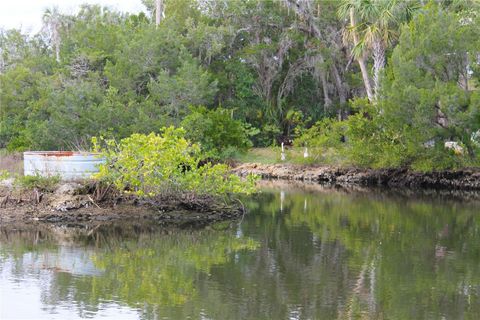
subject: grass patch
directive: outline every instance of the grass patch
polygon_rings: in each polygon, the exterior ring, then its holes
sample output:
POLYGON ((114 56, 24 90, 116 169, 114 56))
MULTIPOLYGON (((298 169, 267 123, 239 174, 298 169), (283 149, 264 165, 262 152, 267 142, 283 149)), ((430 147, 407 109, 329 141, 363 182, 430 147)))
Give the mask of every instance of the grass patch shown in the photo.
POLYGON ((10 173, 11 174, 23 174, 23 157, 22 153, 11 153, 4 149, 0 149, 0 172, 5 171, 10 173))
POLYGON ((281 158, 281 147, 270 147, 266 148, 253 148, 249 150, 245 153, 235 157, 234 160, 241 163, 252 163, 269 164, 292 163, 309 163, 308 161, 304 161, 302 148, 290 147, 285 149, 286 160, 282 161, 281 158))
POLYGON ((54 191, 60 181, 60 177, 58 176, 45 177, 38 175, 32 176, 18 176, 15 181, 15 185, 19 186, 20 188, 30 190, 37 189, 41 191, 50 192, 54 191))
POLYGON ((244 153, 236 155, 234 159, 236 162, 245 163, 254 163, 269 164, 273 164, 281 162, 280 159, 280 152, 281 154, 280 148, 271 147, 269 148, 253 148, 244 153))
POLYGON ((251 148, 248 152, 236 156, 233 160, 240 163, 278 164, 290 164, 313 165, 345 165, 346 161, 341 157, 332 149, 325 150, 320 152, 319 149, 308 149, 309 156, 305 159, 304 154, 305 149, 300 147, 289 147, 285 149, 286 158, 285 162, 281 160, 281 147, 270 147, 268 148, 251 148))

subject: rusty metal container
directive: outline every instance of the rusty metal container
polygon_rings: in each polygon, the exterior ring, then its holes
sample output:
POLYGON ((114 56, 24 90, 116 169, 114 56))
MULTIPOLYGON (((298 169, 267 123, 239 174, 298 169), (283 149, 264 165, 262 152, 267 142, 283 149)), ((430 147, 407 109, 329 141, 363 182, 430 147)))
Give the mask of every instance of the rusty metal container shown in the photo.
POLYGON ((92 174, 98 172, 98 165, 104 162, 104 159, 95 153, 67 151, 31 151, 27 152, 24 152, 24 174, 27 175, 53 176, 58 175, 63 180, 70 180, 90 178, 92 174))

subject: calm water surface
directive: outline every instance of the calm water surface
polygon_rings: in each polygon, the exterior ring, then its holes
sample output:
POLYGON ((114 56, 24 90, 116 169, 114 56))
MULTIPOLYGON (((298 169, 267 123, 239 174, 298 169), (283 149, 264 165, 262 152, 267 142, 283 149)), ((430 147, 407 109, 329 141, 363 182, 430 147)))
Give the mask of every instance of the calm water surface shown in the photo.
POLYGON ((73 230, 60 227, 44 226, 16 228, 0 227, 0 319, 64 319, 87 318, 142 319, 479 319, 480 312, 480 212, 478 203, 448 200, 438 196, 421 197, 325 190, 319 187, 297 188, 284 186, 266 189, 261 194, 245 201, 251 212, 240 222, 218 224, 203 230, 165 230, 154 226, 122 225, 101 226, 93 230, 73 230))

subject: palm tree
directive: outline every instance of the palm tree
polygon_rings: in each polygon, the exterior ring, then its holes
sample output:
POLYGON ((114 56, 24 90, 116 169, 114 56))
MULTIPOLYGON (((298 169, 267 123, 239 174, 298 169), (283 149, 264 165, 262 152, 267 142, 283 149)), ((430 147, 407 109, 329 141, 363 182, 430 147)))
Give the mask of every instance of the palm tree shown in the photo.
POLYGON ((352 54, 359 63, 368 97, 370 101, 374 101, 379 92, 380 84, 380 74, 385 65, 385 51, 397 39, 399 27, 401 23, 409 20, 413 15, 415 9, 419 7, 416 0, 407 1, 403 0, 343 0, 338 11, 339 16, 343 18, 349 18, 350 24, 345 33, 345 39, 350 42, 353 40, 353 45, 352 54), (368 53, 371 53, 373 60, 373 89, 372 91, 370 76, 365 64, 365 60, 368 53))
POLYGON ((353 46, 352 55, 357 61, 359 65, 361 72, 365 88, 369 101, 373 101, 374 97, 372 89, 371 80, 367 69, 365 60, 366 56, 366 52, 362 50, 354 50, 360 47, 360 41, 356 18, 358 12, 361 7, 361 1, 355 0, 343 0, 339 8, 338 13, 339 16, 344 19, 349 19, 350 26, 346 29, 344 35, 344 39, 348 42, 353 41, 353 46))

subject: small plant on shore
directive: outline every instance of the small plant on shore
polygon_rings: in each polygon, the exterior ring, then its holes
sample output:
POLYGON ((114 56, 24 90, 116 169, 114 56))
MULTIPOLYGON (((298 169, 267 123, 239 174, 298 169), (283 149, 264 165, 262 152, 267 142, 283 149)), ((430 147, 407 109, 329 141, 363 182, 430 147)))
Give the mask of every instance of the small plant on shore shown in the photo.
POLYGON ((26 176, 18 176, 15 180, 16 185, 23 189, 31 190, 36 189, 42 191, 52 192, 56 187, 60 181, 60 176, 54 176, 46 177, 39 175, 28 175, 26 176))
POLYGON ((0 170, 0 181, 2 181, 8 179, 10 177, 10 173, 6 170, 0 170))
POLYGON ((185 132, 182 128, 169 127, 163 129, 160 135, 152 133, 148 135, 140 134, 134 134, 118 142, 114 140, 93 139, 94 150, 101 153, 106 162, 100 166, 99 171, 95 178, 112 183, 119 189, 143 197, 180 197, 187 194, 198 196, 222 196, 241 193, 249 194, 255 191, 255 177, 250 177, 246 180, 242 180, 237 176, 229 173, 229 167, 223 164, 200 163, 201 155, 199 146, 190 142, 184 138, 185 132))

